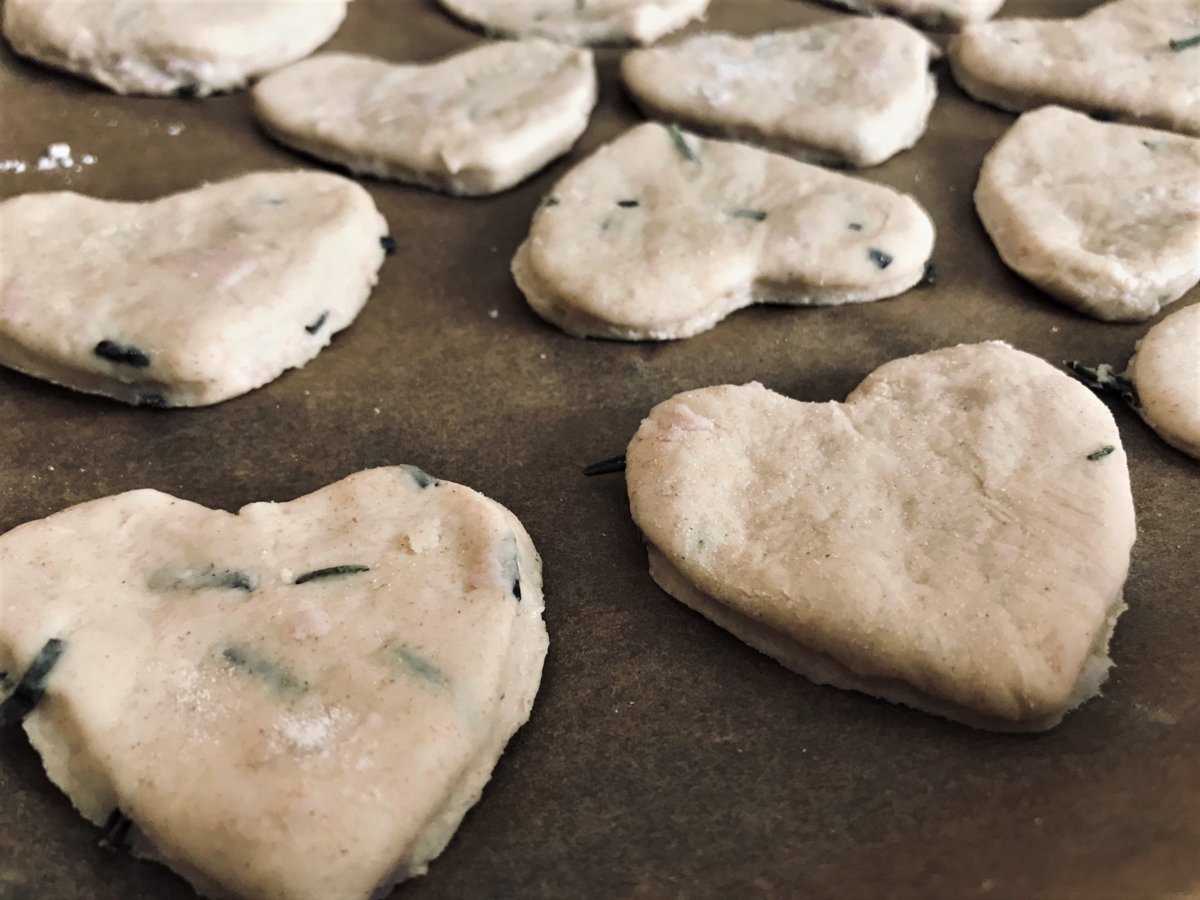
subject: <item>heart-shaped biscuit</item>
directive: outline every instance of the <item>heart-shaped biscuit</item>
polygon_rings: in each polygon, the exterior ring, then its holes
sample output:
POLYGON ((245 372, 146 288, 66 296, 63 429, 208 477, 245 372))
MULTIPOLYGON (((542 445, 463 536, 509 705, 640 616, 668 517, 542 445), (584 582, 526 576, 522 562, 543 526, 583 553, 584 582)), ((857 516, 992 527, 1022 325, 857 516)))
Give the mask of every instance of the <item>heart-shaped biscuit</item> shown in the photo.
POLYGON ((1200 280, 1200 139, 1133 126, 1098 122, 1084 115, 1054 106, 1023 114, 985 157, 974 197, 979 216, 1006 264, 1049 294, 1084 313, 1109 322, 1146 319, 1180 297, 1200 280))
POLYGON ((873 372, 843 403, 801 403, 756 385, 711 387, 679 394, 654 408, 627 448, 627 479, 632 516, 648 541, 652 576, 667 592, 786 666, 816 681, 867 693, 973 725, 996 730, 1041 730, 1055 725, 1066 711, 1097 692, 1108 671, 1107 642, 1119 611, 1136 526, 1125 457, 1111 413, 1090 391, 1050 365, 1000 343, 961 346, 894 361, 873 372))
POLYGON ((477 799, 508 739, 529 716, 548 644, 542 616, 540 559, 514 515, 469 488, 438 481, 409 466, 364 471, 289 504, 255 503, 233 516, 147 489, 104 498, 19 527, 0 538, 0 670, 26 675, 4 710, 27 714, 24 725, 50 776, 89 821, 107 824, 106 839, 165 862, 208 895, 307 900, 366 898, 375 888, 424 871, 477 799))
POLYGON ((490 43, 427 65, 396 65, 354 54, 322 54, 271 74, 254 88, 255 113, 268 132, 281 142, 362 173, 412 182, 454 194, 475 195, 492 193, 512 187, 570 148, 586 127, 596 96, 596 79, 591 52, 534 40, 490 43))
POLYGON ((74 0, 5 0, 3 12, 3 31, 16 53, 97 82, 118 93, 159 95, 183 92, 197 96, 241 87, 251 78, 304 57, 332 36, 345 16, 348 0, 259 0, 252 2, 206 2, 202 0, 102 0, 93 3, 74 0))
POLYGON ((896 16, 909 20, 921 27, 936 31, 955 31, 968 23, 984 21, 994 15, 1003 4, 1004 0, 822 0, 831 5, 870 15, 896 16))
POLYGON ((1053 102, 1089 112, 1103 112, 1109 117, 1200 136, 1200 0, 1112 0, 1075 19, 1003 19, 969 26, 950 43, 949 56, 955 79, 973 98, 1019 112, 1053 102))
POLYGON ((570 334, 634 340, 683 338, 708 329, 731 312, 755 303, 806 305, 864 302, 897 295, 923 279, 935 232, 928 216, 912 198, 875 184, 736 143, 701 139, 649 122, 634 128, 578 165, 559 182, 534 217, 529 236, 513 258, 513 277, 535 311, 570 334))
POLYGON ((336 332, 348 326, 366 302, 384 257, 387 226, 366 190, 347 178, 316 172, 266 172, 251 174, 142 204, 104 201, 68 192, 26 194, 0 204, 0 234, 4 235, 4 266, 0 271, 0 364, 76 389, 144 406, 188 406, 212 404, 249 391, 314 358, 336 332))
POLYGON ((923 35, 895 20, 853 18, 811 28, 772 32, 745 39, 722 33, 699 34, 678 44, 632 51, 622 61, 622 79, 635 98, 652 116, 702 131, 737 138, 811 161, 871 167, 914 144, 922 134, 936 96, 936 83, 927 68, 940 51, 923 35))
POLYGON ((710 0, 438 0, 442 7, 457 18, 496 37, 539 37, 574 45, 621 43, 648 44, 702 16, 710 0))

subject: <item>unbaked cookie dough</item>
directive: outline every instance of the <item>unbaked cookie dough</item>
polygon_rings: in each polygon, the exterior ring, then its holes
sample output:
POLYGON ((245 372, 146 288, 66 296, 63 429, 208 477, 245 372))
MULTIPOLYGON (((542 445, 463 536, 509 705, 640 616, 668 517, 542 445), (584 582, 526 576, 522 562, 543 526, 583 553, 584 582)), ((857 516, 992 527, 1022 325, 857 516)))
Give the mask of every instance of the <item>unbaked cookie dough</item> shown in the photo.
POLYGON ((515 185, 570 149, 585 128, 596 99, 596 79, 591 52, 539 40, 488 43, 429 65, 397 65, 363 56, 346 54, 321 54, 266 76, 253 90, 256 115, 269 134, 291 147, 345 166, 355 172, 420 184, 456 195, 492 194, 515 185))
POLYGON ((624 43, 648 44, 704 15, 710 0, 438 0, 442 7, 457 18, 498 37, 538 37, 574 45, 624 43))
POLYGON ((348 327, 366 302, 389 243, 387 225, 364 188, 343 177, 317 172, 258 172, 148 202, 128 203, 100 200, 70 192, 30 193, 0 203, 0 232, 4 237, 4 265, 0 272, 0 364, 78 390, 145 406, 198 406, 216 403, 252 390, 315 357, 336 332, 348 327))
POLYGON ((968 23, 983 21, 996 14, 1005 0, 822 0, 831 5, 870 15, 880 15, 895 16, 909 20, 920 27, 935 31, 955 31, 968 23))
POLYGON ((308 55, 332 36, 345 16, 348 0, 257 0, 253 2, 207 2, 203 0, 5 0, 3 7, 3 32, 17 54, 95 81, 118 93, 159 95, 179 92, 199 96, 240 87, 256 76, 308 55))
POLYGON ((1059 107, 1047 107, 1022 115, 986 156, 974 195, 979 216, 1006 264, 1050 295, 1084 313, 1106 321, 1144 320, 1180 297, 1200 280, 1200 140, 1140 127, 1101 122, 1059 107))
POLYGON ((1183 452, 1200 459, 1200 302, 1170 315, 1151 328, 1137 345, 1134 357, 1129 361, 1127 375, 1136 387, 1139 413, 1164 441, 1183 452))
POLYGON ((529 236, 513 258, 514 279, 537 314, 573 335, 635 340, 684 338, 708 329, 735 310, 756 303, 828 305, 876 300, 897 295, 922 280, 934 244, 934 228, 927 214, 911 197, 874 184, 737 143, 701 139, 671 127, 649 123, 637 126, 578 165, 555 186, 533 218, 529 236))
POLYGON ((410 466, 366 470, 290 503, 254 503, 234 515, 145 489, 82 504, 0 536, 0 670, 12 675, 3 717, 21 720, 51 779, 89 821, 104 827, 103 841, 164 862, 207 895, 300 900, 361 900, 427 868, 479 797, 509 738, 529 717, 547 649, 539 557, 518 519, 498 504, 463 486, 439 481, 410 466))
POLYGON ((940 53, 925 36, 896 20, 852 18, 830 24, 741 38, 722 33, 701 34, 677 44, 632 51, 622 61, 622 79, 638 104, 652 116, 703 132, 744 140, 812 162, 862 167, 875 165, 914 145, 924 130, 938 90, 928 65, 940 53))
POLYGON ((656 406, 634 436, 627 453, 627 482, 632 516, 648 541, 651 575, 664 590, 754 647, 815 682, 853 689, 975 726, 1000 731, 1044 731, 1099 690, 1111 665, 1106 651, 1121 603, 1136 528, 1128 472, 1118 430, 1106 406, 1081 385, 1041 360, 998 343, 965 345, 890 362, 871 374, 843 403, 796 402, 757 384, 711 387, 680 394, 656 406))
POLYGON ((1022 111, 1053 102, 1122 120, 1200 136, 1200 0, 1112 0, 1075 19, 1005 19, 969 26, 950 43, 949 56, 955 80, 973 97, 1008 110, 1022 111))

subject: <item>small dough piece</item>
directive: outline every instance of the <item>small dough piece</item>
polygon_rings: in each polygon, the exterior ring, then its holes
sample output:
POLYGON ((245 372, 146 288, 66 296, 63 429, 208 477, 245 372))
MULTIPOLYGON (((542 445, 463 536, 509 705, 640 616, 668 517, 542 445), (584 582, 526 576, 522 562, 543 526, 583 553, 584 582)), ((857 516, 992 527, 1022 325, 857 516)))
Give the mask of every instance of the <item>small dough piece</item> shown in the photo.
POLYGON ((1125 454, 1111 413, 1089 390, 1045 362, 997 342, 956 347, 892 361, 871 374, 843 403, 803 403, 757 385, 711 387, 679 394, 653 408, 626 452, 631 514, 648 541, 652 576, 668 592, 756 648, 815 682, 853 689, 978 727, 1006 731, 1042 731, 1099 690, 1111 665, 1106 649, 1122 600, 1136 529, 1125 454))
POLYGON ((969 23, 987 20, 997 13, 1005 0, 822 0, 828 4, 868 15, 896 16, 912 22, 918 26, 933 31, 956 31, 969 23))
POLYGON ((985 157, 974 197, 979 216, 1006 264, 1055 298, 1084 313, 1105 321, 1136 321, 1148 318, 1181 296, 1200 280, 1200 140, 1139 127, 1100 122, 1060 107, 1047 107, 1022 115, 985 157))
POLYGON ((578 45, 603 44, 649 44, 703 16, 710 0, 438 0, 442 7, 457 18, 494 36, 508 38, 540 37, 562 43, 578 45))
POLYGON ((1137 345, 1135 355, 1129 362, 1126 375, 1135 385, 1139 402, 1138 411, 1149 425, 1170 445, 1192 456, 1200 458, 1200 304, 1196 304, 1168 316, 1151 328, 1137 345))
POLYGON ((591 52, 539 40, 489 43, 429 65, 395 65, 358 55, 322 54, 269 75, 254 88, 255 111, 262 125, 276 139, 303 152, 347 166, 351 171, 409 182, 460 195, 490 194, 512 187, 570 149, 585 129, 596 98, 596 78, 591 52))
POLYGON ((238 396, 308 362, 355 318, 367 300, 383 258, 387 225, 366 190, 347 178, 319 172, 259 172, 143 203, 104 201, 70 192, 26 194, 0 203, 0 234, 4 235, 3 263, 0 267, 0 364, 71 388, 145 406, 202 406, 238 396))
POLYGON ((1008 19, 969 26, 949 44, 949 56, 955 80, 972 97, 1008 110, 1021 111, 1052 103, 1103 114, 1111 118, 1200 136, 1200 46, 1173 49, 1172 44, 1200 35, 1200 0, 1112 0, 1075 19, 1008 19))
POLYGON ((812 162, 862 167, 875 165, 914 145, 924 130, 938 90, 928 64, 941 52, 920 33, 895 20, 854 18, 814 27, 741 38, 722 33, 701 34, 674 45, 631 51, 622 60, 623 81, 640 106, 651 116, 706 133, 743 140, 812 162))
POLYGON ((23 722, 49 776, 89 821, 111 825, 124 815, 132 852, 165 862, 206 895, 285 900, 354 900, 426 869, 478 798, 509 738, 529 717, 546 653, 540 560, 524 528, 507 509, 471 490, 405 466, 366 470, 290 503, 254 503, 233 515, 147 489, 84 503, 0 536, 0 670, 25 673, 50 641, 60 641, 58 662, 41 680, 46 692, 23 722))
POLYGON ((534 217, 529 236, 513 259, 514 280, 539 315, 571 334, 632 340, 684 338, 706 330, 734 311, 755 303, 826 305, 871 301, 899 294, 921 280, 934 243, 934 228, 928 216, 912 198, 875 184, 736 143, 701 139, 655 123, 637 126, 578 165, 559 182, 534 217))
POLYGON ((206 0, 102 0, 92 3, 75 0, 4 0, 2 29, 17 54, 92 80, 120 94, 162 95, 183 92, 198 96, 239 88, 256 76, 306 56, 332 36, 345 16, 348 0, 256 0, 252 2, 210 2, 206 0))

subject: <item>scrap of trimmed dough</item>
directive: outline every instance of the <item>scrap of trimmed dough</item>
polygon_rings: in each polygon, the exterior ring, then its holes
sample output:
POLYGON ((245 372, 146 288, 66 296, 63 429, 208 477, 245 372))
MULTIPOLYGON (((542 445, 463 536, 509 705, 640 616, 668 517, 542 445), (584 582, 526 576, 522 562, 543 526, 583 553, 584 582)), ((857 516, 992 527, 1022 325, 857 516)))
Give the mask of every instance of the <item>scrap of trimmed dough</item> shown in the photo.
POLYGON ((502 506, 463 486, 436 480, 408 466, 363 471, 291 503, 253 503, 234 515, 146 489, 85 503, 0 536, 0 670, 23 672, 51 639, 61 641, 60 659, 44 680, 47 693, 23 724, 49 775, 90 822, 104 824, 117 810, 133 822, 132 851, 165 862, 206 895, 311 900, 366 898, 377 888, 425 871, 478 798, 509 738, 529 718, 546 651, 540 560, 522 524, 502 506), (436 522, 437 545, 415 553, 405 548, 405 536, 436 522))
POLYGON ((969 95, 1007 110, 1021 111, 1052 103, 1108 115, 1116 119, 1200 136, 1200 45, 1173 49, 1174 45, 1200 35, 1200 0, 1112 0, 1073 20, 1010 19, 971 25, 953 40, 948 51, 954 78, 969 95))
POLYGON ((710 0, 438 0, 442 7, 457 18, 496 37, 539 37, 563 43, 579 45, 621 43, 649 44, 703 16, 710 0))
POLYGON ((920 33, 895 20, 852 18, 824 25, 741 38, 725 33, 704 33, 674 45, 631 51, 622 60, 622 79, 637 102, 649 115, 702 132, 743 140, 811 162, 862 167, 875 165, 914 145, 923 132, 938 89, 928 66, 941 52, 920 33))
POLYGON ((869 376, 843 403, 804 403, 781 396, 757 384, 711 387, 682 393, 658 405, 642 423, 627 451, 627 481, 632 515, 648 542, 652 576, 667 592, 761 651, 817 683, 856 690, 981 728, 1008 731, 1042 731, 1099 690, 1110 666, 1108 643, 1121 603, 1136 528, 1126 459, 1112 414, 1087 388, 1037 358, 998 343, 965 345, 889 362, 869 376), (1112 450, 1102 458, 1089 458, 1099 446, 1112 450))
POLYGON ((317 172, 258 172, 148 202, 128 203, 100 200, 70 192, 26 194, 0 203, 0 230, 5 242, 0 277, 0 364, 77 390, 144 406, 203 406, 238 396, 308 362, 357 316, 377 279, 388 228, 367 191, 348 178, 317 172))
POLYGON ((985 157, 974 196, 978 214, 1006 264, 1050 295, 1080 311, 1105 321, 1136 321, 1148 318, 1181 296, 1200 280, 1200 140, 1135 126, 1099 122, 1061 107, 1047 107, 1022 115, 985 157))
POLYGON ((253 2, 214 3, 201 0, 102 0, 94 3, 75 0, 4 0, 3 31, 16 53, 97 82, 118 93, 158 95, 185 92, 197 96, 239 88, 256 76, 308 55, 332 36, 345 16, 348 0, 257 0, 253 2))
POLYGON ((570 334, 631 340, 684 338, 708 329, 734 311, 754 303, 829 305, 876 300, 901 293, 921 280, 935 240, 932 221, 912 198, 887 188, 733 142, 702 139, 648 122, 634 128, 575 167, 555 187, 534 218, 529 235, 513 259, 513 276, 535 312, 570 334))
POLYGON ((822 0, 828 4, 868 15, 896 16, 910 21, 922 28, 934 31, 956 31, 969 23, 987 20, 997 13, 1005 0, 822 0))
POLYGON ((596 99, 596 78, 591 52, 539 40, 489 43, 428 65, 395 65, 356 54, 321 54, 269 75, 253 91, 256 115, 269 134, 289 146, 369 175, 411 182, 462 196, 494 193, 515 185, 570 149, 585 128, 596 99))
POLYGON ((1137 411, 1165 442, 1185 453, 1200 459, 1200 304, 1195 304, 1166 317, 1150 329, 1137 345, 1135 354, 1129 362, 1126 375, 1134 384, 1138 397, 1137 411))

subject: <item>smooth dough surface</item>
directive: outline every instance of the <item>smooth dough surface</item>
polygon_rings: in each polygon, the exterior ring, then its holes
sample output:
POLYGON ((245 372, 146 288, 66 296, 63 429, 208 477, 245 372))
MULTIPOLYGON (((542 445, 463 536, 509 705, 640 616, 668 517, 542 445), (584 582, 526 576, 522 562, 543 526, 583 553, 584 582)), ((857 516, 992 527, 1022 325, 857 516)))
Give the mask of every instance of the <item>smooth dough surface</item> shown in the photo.
POLYGON ((1172 50, 1172 44, 1200 35, 1200 0, 1112 0, 1075 19, 1004 19, 969 26, 950 43, 949 56, 955 79, 972 97, 1008 110, 1021 111, 1052 103, 1106 115, 1112 118, 1200 136, 1200 46, 1172 50))
POLYGON ((653 117, 675 122, 699 131, 752 142, 809 161, 861 166, 876 165, 915 143, 923 132, 936 96, 936 83, 928 68, 938 51, 924 36, 896 20, 854 18, 825 25, 742 38, 722 33, 701 34, 674 45, 632 51, 622 59, 622 79, 639 104, 653 117))
POLYGON ((981 727, 999 730, 1040 730, 1053 726, 1066 711, 1097 692, 1108 671, 1107 642, 1121 603, 1136 528, 1126 460, 1112 415, 1089 390, 1046 363, 1000 343, 966 345, 893 361, 875 371, 842 403, 800 403, 757 385, 711 387, 682 393, 655 407, 628 445, 627 480, 632 514, 651 548, 652 575, 664 589, 754 646, 815 681, 858 690, 981 727))
POLYGON ((1130 360, 1126 375, 1135 385, 1139 401, 1138 412, 1167 443, 1188 454, 1200 459, 1200 302, 1173 313, 1151 328, 1137 345, 1134 357, 1130 360))
POLYGON ((538 37, 575 45, 623 43, 648 44, 704 15, 710 0, 437 0, 445 9, 456 17, 498 37, 538 37))
POLYGON ((422 872, 450 838, 467 809, 477 801, 508 739, 529 716, 548 644, 542 612, 540 559, 513 514, 469 488, 433 479, 411 466, 366 470, 291 503, 254 503, 234 515, 144 489, 79 505, 0 536, 0 670, 21 673, 54 638, 62 642, 61 656, 44 680, 46 693, 24 723, 52 779, 90 822, 102 824, 118 809, 133 822, 132 851, 164 861, 207 895, 304 900, 367 898, 376 887, 422 872))
POLYGON ((97 82, 118 93, 160 95, 184 91, 197 96, 238 88, 256 76, 308 55, 332 36, 345 16, 348 0, 95 0, 4 0, 3 31, 16 53, 97 82))
POLYGON ((1106 123, 1054 106, 1023 114, 985 157, 974 197, 979 216, 1006 264, 1055 298, 1095 318, 1110 321, 1138 321, 1149 317, 1180 297, 1200 280, 1200 140, 1135 126, 1106 123))
POLYGON ((1005 0, 822 0, 831 5, 870 15, 884 15, 901 17, 929 30, 942 31, 958 30, 968 23, 986 20, 997 13, 1005 0))
POLYGON ((216 403, 254 389, 315 357, 336 332, 347 327, 365 304, 383 259, 387 225, 364 189, 348 178, 317 172, 258 172, 144 203, 104 201, 69 192, 26 194, 0 203, 0 232, 5 238, 0 267, 0 364, 79 390, 146 406, 195 406, 216 403))
POLYGON ((417 183, 454 194, 475 195, 493 193, 511 187, 569 149, 584 130, 596 98, 596 79, 591 52, 539 40, 489 43, 428 65, 396 65, 364 56, 345 54, 321 54, 271 74, 254 88, 255 113, 269 133, 285 144, 365 174, 417 183))
POLYGON ((515 280, 536 312, 572 335, 637 340, 683 338, 708 329, 730 313, 753 303, 808 305, 872 301, 900 293, 920 281, 933 248, 934 228, 928 216, 912 198, 883 187, 741 144, 700 138, 649 122, 635 127, 579 164, 556 185, 534 217, 529 236, 512 261, 515 280))

